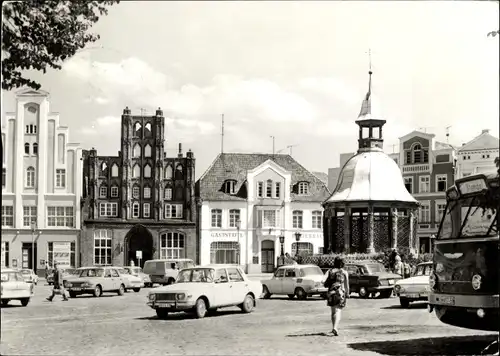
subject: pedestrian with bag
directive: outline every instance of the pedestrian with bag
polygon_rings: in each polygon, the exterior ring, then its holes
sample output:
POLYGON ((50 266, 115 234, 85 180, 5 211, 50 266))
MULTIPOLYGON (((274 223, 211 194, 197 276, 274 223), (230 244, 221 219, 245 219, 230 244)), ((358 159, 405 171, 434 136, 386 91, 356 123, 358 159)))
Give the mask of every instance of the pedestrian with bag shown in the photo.
POLYGON ((338 328, 341 318, 341 311, 346 305, 346 301, 350 294, 349 285, 349 279, 347 271, 344 269, 345 263, 343 259, 339 257, 335 257, 333 268, 329 270, 327 278, 324 283, 325 288, 328 288, 327 297, 327 304, 331 309, 332 333, 334 336, 338 336, 338 328))
POLYGON ((45 300, 49 300, 51 303, 56 294, 60 294, 63 298, 63 301, 68 301, 68 299, 66 296, 64 287, 63 282, 63 278, 62 271, 58 268, 59 266, 57 262, 54 263, 53 280, 53 288, 52 295, 45 300))

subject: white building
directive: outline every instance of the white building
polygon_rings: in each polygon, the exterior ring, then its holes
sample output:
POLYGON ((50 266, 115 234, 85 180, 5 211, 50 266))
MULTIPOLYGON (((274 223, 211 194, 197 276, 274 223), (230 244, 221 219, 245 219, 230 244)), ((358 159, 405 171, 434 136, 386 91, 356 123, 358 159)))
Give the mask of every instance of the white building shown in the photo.
POLYGON ((244 267, 248 273, 272 272, 277 264, 277 257, 281 255, 280 236, 284 236, 284 253, 289 253, 293 256, 296 252, 321 253, 323 248, 323 208, 321 204, 329 195, 329 191, 323 182, 288 155, 219 153, 219 155, 197 183, 197 190, 201 199, 200 236, 200 264, 223 263, 229 264, 238 263, 244 267), (300 240, 297 244, 295 234, 300 232, 300 240))
POLYGON ((25 89, 16 93, 16 105, 15 112, 8 112, 2 117, 2 210, 1 222, 2 228, 1 243, 2 249, 1 262, 2 266, 25 268, 34 268, 41 275, 47 261, 51 262, 56 260, 63 264, 78 265, 78 239, 80 232, 80 203, 82 188, 82 173, 81 150, 78 144, 69 143, 69 128, 60 125, 58 114, 49 111, 49 93, 39 90, 25 89))
POLYGON ((482 130, 482 133, 467 143, 464 143, 458 150, 457 154, 458 158, 457 163, 456 179, 479 173, 494 173, 497 169, 494 162, 495 158, 499 156, 499 139, 489 134, 489 130, 482 130))

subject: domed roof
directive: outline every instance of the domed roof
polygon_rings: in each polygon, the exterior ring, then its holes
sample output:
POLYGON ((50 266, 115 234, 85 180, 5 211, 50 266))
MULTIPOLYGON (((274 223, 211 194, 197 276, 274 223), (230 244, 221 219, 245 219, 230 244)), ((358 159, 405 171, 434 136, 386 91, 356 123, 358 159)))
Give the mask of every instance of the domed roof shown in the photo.
POLYGON ((418 202, 406 189, 401 172, 396 162, 382 151, 369 151, 365 152, 359 152, 348 161, 343 167, 336 187, 329 199, 325 201, 325 204, 333 203, 371 201, 386 201, 402 202, 416 205, 418 202))

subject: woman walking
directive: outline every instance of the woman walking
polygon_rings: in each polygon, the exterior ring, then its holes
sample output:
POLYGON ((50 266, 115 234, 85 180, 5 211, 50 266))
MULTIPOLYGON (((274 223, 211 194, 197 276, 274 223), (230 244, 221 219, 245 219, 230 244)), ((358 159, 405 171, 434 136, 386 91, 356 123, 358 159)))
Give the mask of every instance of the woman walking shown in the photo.
POLYGON ((347 271, 344 268, 345 263, 343 259, 339 257, 335 257, 333 268, 328 272, 328 276, 324 284, 328 291, 327 305, 331 307, 331 319, 333 327, 332 332, 333 336, 338 336, 338 326, 341 319, 341 311, 346 305, 346 300, 349 296, 349 279, 347 271))

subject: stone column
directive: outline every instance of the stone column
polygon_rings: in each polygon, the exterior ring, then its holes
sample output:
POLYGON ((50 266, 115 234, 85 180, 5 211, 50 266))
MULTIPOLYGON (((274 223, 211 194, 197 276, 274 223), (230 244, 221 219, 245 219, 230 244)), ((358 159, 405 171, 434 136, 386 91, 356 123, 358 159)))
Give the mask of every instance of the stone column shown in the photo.
POLYGON ((344 251, 345 253, 349 253, 350 248, 351 230, 350 218, 351 214, 351 209, 350 207, 346 205, 344 211, 344 222, 343 220, 344 226, 344 234, 343 238, 344 246, 344 251))
POLYGON ((398 232, 398 212, 397 208, 393 208, 391 209, 392 227, 392 248, 395 249, 397 248, 398 232))
POLYGON ((373 253, 375 252, 374 243, 374 222, 373 205, 369 203, 368 210, 368 237, 369 241, 368 242, 367 253, 373 253))
POLYGON ((409 244, 410 252, 415 254, 414 241, 413 242, 414 236, 414 228, 415 214, 414 209, 410 209, 409 215, 410 217, 409 240, 409 244))

